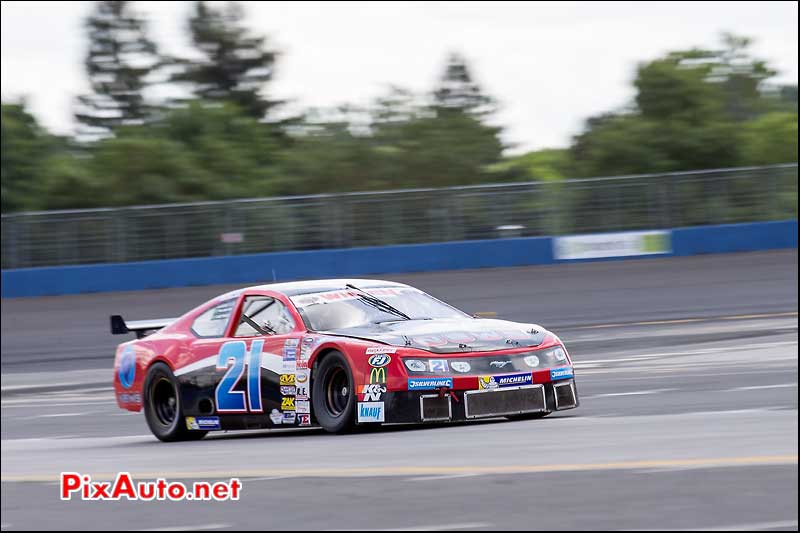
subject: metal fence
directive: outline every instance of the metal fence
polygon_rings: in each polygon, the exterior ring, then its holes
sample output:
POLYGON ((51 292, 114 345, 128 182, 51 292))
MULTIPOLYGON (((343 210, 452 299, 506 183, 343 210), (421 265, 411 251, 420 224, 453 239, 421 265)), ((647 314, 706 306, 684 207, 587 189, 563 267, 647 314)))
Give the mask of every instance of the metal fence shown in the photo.
POLYGON ((797 218, 798 166, 794 164, 675 173, 440 188, 266 198, 153 206, 18 213, 2 215, 2 268, 150 260, 279 251, 528 236, 555 235, 797 218))

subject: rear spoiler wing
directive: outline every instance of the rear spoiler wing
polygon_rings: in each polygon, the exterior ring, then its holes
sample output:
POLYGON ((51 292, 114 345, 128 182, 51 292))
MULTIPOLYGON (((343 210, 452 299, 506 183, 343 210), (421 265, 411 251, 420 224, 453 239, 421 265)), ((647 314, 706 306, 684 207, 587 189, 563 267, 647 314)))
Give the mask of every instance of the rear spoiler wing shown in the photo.
POLYGON ((110 315, 111 334, 118 335, 134 332, 139 339, 165 327, 178 319, 170 318, 147 320, 133 321, 126 322, 121 315, 110 315))

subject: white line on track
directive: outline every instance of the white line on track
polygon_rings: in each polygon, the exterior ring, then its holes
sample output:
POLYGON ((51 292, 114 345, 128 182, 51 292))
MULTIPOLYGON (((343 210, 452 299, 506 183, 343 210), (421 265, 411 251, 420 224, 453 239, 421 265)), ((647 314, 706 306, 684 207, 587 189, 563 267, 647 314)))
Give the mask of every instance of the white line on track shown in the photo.
POLYGON ((733 391, 760 390, 765 389, 784 388, 797 387, 799 383, 795 382, 796 383, 788 383, 771 385, 755 386, 750 386, 727 389, 723 390, 726 392, 733 391))
POLYGON ((432 476, 425 476, 409 478, 404 480, 409 482, 424 481, 429 481, 449 479, 459 478, 466 477, 473 477, 481 474, 477 473, 461 473, 457 474, 440 475, 432 476))
POLYGON ((448 524, 428 526, 402 527, 403 528, 369 529, 352 529, 340 530, 336 529, 328 530, 326 531, 440 531, 463 530, 472 530, 482 528, 488 528, 492 525, 488 523, 458 523, 454 524, 448 524))
POLYGON ((639 395, 647 395, 673 391, 678 390, 673 388, 668 388, 666 389, 656 389, 639 391, 635 391, 612 393, 600 394, 588 396, 582 396, 581 399, 590 399, 608 397, 628 396, 639 395))
POLYGON ((627 530, 630 531, 741 531, 764 530, 783 528, 798 528, 798 520, 787 520, 783 521, 768 522, 745 524, 740 524, 729 526, 709 527, 686 529, 665 529, 651 530, 647 529, 641 530, 627 530))
POLYGON ((209 530, 214 530, 231 528, 234 527, 230 524, 202 524, 204 525, 188 526, 177 526, 157 528, 138 530, 141 531, 186 531, 209 530))
POLYGON ((82 416, 87 415, 92 413, 90 412, 75 412, 71 413, 66 413, 44 414, 26 417, 31 419, 40 418, 44 418, 67 417, 82 416))

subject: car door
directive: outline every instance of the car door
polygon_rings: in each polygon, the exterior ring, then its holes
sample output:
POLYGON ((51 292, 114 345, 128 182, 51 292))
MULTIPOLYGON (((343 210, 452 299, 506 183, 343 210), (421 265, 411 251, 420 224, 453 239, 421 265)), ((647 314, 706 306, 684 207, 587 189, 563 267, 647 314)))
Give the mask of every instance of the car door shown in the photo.
MULTIPOLYGON (((296 353, 303 330, 284 302, 274 295, 259 293, 243 295, 234 320, 230 326, 228 338, 221 348, 218 368, 225 364, 232 377, 221 379, 217 392, 217 405, 219 413, 234 412, 266 415, 273 425, 294 425, 297 420, 296 391, 296 353), (238 370, 229 370, 238 365, 238 370)), ((305 411, 305 403, 300 408, 305 411)))

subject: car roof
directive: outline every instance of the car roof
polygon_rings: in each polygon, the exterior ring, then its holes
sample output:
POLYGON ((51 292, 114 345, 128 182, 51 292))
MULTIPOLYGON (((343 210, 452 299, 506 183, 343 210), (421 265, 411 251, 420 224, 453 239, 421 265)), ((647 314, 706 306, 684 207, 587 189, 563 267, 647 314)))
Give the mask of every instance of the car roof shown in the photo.
POLYGON ((376 279, 321 279, 319 280, 312 280, 266 284, 251 286, 228 293, 229 295, 238 294, 244 291, 273 291, 281 293, 287 296, 293 296, 318 292, 323 292, 346 289, 346 285, 350 284, 363 289, 381 287, 408 287, 408 285, 396 282, 376 279))

